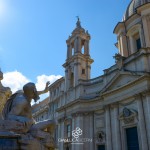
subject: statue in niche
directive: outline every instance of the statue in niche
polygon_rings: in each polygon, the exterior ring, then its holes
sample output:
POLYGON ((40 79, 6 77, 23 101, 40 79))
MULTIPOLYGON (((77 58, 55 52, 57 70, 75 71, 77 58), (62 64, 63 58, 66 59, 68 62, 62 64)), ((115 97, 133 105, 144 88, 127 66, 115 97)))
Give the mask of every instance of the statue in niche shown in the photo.
POLYGON ((5 104, 7 100, 11 95, 12 93, 9 87, 4 87, 1 82, 2 79, 3 81, 3 74, 1 70, 0 71, 0 119, 2 116, 1 117, 3 107, 5 104))
POLYGON ((97 134, 97 138, 98 142, 103 143, 105 142, 105 133, 103 131, 99 131, 97 134))
POLYGON ((12 132, 18 134, 20 134, 21 138, 20 138, 19 142, 21 146, 21 149, 26 150, 48 150, 53 149, 55 148, 55 144, 53 136, 55 127, 55 122, 52 120, 47 120, 42 122, 36 123, 33 118, 32 115, 31 101, 33 98, 35 102, 39 99, 39 95, 48 92, 50 82, 47 82, 46 85, 45 89, 42 91, 37 91, 35 84, 30 82, 23 86, 23 90, 22 91, 18 91, 11 96, 7 101, 5 105, 2 113, 3 119, 0 124, 0 130, 3 131, 7 131, 12 132))

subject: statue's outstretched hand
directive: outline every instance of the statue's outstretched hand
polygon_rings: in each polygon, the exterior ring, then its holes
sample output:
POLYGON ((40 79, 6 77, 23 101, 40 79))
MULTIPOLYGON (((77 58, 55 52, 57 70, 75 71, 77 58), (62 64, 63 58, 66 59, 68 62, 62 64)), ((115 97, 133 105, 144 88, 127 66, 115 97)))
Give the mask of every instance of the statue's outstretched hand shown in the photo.
POLYGON ((49 91, 50 83, 50 81, 46 82, 46 85, 44 91, 45 93, 49 91))

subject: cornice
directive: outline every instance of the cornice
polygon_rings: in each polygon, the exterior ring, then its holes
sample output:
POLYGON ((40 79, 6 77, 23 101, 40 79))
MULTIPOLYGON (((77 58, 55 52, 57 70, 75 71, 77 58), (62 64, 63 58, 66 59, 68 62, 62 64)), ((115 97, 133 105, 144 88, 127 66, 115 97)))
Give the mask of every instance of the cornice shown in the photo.
POLYGON ((73 113, 70 115, 73 117, 86 116, 93 115, 95 113, 92 111, 81 111, 73 113))
POLYGON ((145 74, 147 75, 144 75, 133 81, 128 83, 127 84, 113 90, 109 91, 107 91, 101 94, 102 97, 104 97, 108 95, 111 95, 117 93, 121 91, 125 91, 123 90, 134 85, 138 83, 139 82, 140 82, 145 79, 148 78, 146 79, 150 80, 150 75, 149 74, 145 74))
POLYGON ((96 98, 90 100, 86 100, 80 99, 79 98, 71 102, 64 105, 65 106, 61 106, 61 107, 56 109, 56 112, 62 111, 66 109, 67 108, 72 107, 72 106, 77 104, 78 106, 80 103, 80 106, 83 102, 83 104, 86 103, 90 103, 98 101, 103 98, 99 97, 96 97, 96 98))

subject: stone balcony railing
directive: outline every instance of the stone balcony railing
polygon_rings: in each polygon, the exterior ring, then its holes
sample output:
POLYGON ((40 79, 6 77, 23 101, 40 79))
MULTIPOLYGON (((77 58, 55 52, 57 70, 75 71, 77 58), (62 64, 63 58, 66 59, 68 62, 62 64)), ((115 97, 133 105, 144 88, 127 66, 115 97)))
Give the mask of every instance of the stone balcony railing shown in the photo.
POLYGON ((103 80, 102 76, 101 76, 88 80, 84 80, 80 79, 79 82, 79 84, 85 85, 89 85, 98 83, 103 82, 103 80))

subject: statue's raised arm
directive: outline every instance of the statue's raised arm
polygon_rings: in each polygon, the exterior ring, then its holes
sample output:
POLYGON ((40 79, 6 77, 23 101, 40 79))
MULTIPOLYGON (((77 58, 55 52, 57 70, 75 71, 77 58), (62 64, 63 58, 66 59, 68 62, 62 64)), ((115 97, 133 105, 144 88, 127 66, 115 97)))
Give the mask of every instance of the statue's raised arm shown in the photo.
POLYGON ((46 85, 44 90, 42 91, 38 91, 38 95, 40 95, 48 92, 49 91, 50 81, 49 81, 45 83, 47 84, 46 85))

